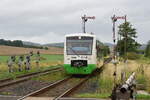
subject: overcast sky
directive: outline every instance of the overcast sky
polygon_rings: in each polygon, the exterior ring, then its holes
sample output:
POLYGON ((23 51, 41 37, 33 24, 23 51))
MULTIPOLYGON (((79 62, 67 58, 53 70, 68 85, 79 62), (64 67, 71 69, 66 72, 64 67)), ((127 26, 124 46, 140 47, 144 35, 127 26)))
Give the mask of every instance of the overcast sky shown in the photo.
MULTIPOLYGON (((95 33, 98 39, 99 39, 103 42, 108 42, 112 43, 112 22, 110 18, 114 13, 118 16, 127 15, 127 20, 131 22, 134 28, 136 28, 138 33, 138 37, 137 41, 141 43, 147 43, 148 40, 150 40, 150 5, 149 7, 150 1, 148 0, 93 0, 0 0, 0 38, 15 40, 17 39, 27 41, 35 42, 45 44, 43 43, 62 42, 64 39, 64 35, 67 34, 73 33, 82 32, 81 15, 85 14, 89 16, 94 16, 97 18, 94 20, 89 20, 86 24, 86 31, 95 33)), ((117 25, 124 22, 123 20, 118 20, 117 25)))

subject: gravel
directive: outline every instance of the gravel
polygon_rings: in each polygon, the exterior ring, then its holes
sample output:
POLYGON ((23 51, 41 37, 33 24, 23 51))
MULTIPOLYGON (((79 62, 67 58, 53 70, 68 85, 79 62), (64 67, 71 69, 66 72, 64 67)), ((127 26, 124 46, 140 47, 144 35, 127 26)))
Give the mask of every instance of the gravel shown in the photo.
POLYGON ((30 80, 20 83, 12 85, 14 86, 10 85, 12 86, 5 87, 1 89, 0 90, 0 95, 4 95, 19 96, 23 96, 34 91, 39 89, 50 84, 52 83, 49 83, 45 82, 34 80, 30 80))
POLYGON ((77 84, 80 80, 80 77, 79 79, 77 78, 73 78, 69 79, 69 80, 62 83, 58 86, 51 89, 50 90, 43 93, 39 95, 36 96, 40 97, 56 97, 60 95, 64 92, 72 87, 77 84))
POLYGON ((69 96, 72 97, 73 97, 77 94, 90 93, 96 93, 96 92, 99 87, 98 80, 96 80, 92 78, 90 79, 86 82, 80 86, 82 88, 76 89, 76 91, 71 95, 69 96))
POLYGON ((57 81, 65 77, 64 74, 65 73, 60 72, 62 73, 58 72, 53 72, 55 73, 51 73, 46 75, 38 76, 26 81, 24 81, 20 83, 15 84, 1 88, 0 91, 0 95, 5 96, 23 96, 28 94, 32 92, 40 89, 55 82, 56 81, 57 81), (55 76, 55 78, 51 78, 53 77, 55 76), (42 79, 47 79, 45 80, 42 79))

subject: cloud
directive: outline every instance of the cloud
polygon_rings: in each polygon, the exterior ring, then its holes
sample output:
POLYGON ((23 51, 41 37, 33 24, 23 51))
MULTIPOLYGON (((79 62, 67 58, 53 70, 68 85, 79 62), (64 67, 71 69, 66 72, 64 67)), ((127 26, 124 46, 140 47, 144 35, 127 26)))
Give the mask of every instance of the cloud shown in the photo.
MULTIPOLYGON (((53 0, 55 1, 47 0, 12 0, 14 1, 6 0, 1 0, 0 3, 0 33, 4 34, 0 34, 0 38, 15 39, 29 40, 29 41, 41 43, 56 42, 62 41, 65 34, 80 32, 82 32, 81 15, 86 14, 90 16, 96 16, 96 20, 89 20, 86 24, 87 33, 88 32, 92 32, 96 34, 98 38, 104 42, 112 42, 112 23, 110 17, 114 14, 121 16, 127 14, 127 20, 131 22, 136 29, 139 34, 139 36, 137 40, 142 43, 146 43, 149 39, 150 35, 149 33, 150 31, 148 27, 150 23, 149 18, 150 18, 150 14, 148 13, 150 9, 149 4, 148 6, 149 2, 150 1, 144 2, 140 0, 53 0), (59 39, 54 39, 57 37, 59 39)), ((124 21, 119 20, 121 21, 117 21, 117 25, 118 25, 124 21)))

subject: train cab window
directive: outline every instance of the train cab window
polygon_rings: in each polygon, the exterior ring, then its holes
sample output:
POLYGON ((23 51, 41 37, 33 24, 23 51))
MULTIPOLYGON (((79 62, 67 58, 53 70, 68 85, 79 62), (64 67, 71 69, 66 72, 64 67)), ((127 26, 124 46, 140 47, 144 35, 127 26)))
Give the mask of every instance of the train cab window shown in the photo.
POLYGON ((66 46, 67 54, 70 55, 91 55, 92 53, 93 39, 93 37, 83 37, 83 36, 79 38, 80 37, 75 36, 77 37, 67 37, 66 42, 66 46))

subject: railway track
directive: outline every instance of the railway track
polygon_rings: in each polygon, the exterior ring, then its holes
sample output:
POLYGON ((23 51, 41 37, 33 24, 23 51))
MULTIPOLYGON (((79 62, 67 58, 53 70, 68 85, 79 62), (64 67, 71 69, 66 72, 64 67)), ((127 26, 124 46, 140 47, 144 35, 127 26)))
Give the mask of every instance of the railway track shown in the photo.
POLYGON ((84 78, 74 78, 71 76, 72 77, 68 77, 64 79, 58 81, 52 84, 50 84, 50 85, 38 90, 26 95, 27 96, 24 96, 17 100, 22 100, 28 97, 55 97, 55 100, 58 100, 60 98, 65 97, 69 95, 74 92, 76 88, 77 88, 85 82, 91 77, 87 76, 84 78))
MULTIPOLYGON (((91 76, 95 74, 95 72, 92 72, 94 73, 83 78, 77 79, 72 77, 72 76, 58 81, 54 83, 40 89, 24 96, 17 100, 22 100, 28 97, 55 97, 55 99, 53 100, 58 100, 64 97, 67 97, 75 91, 76 91, 77 87, 78 88, 88 80, 89 80, 91 76), (74 79, 75 83, 73 81, 74 79)), ((105 60, 103 66, 98 70, 102 70, 100 71, 95 70, 96 72, 100 72, 102 71, 105 64, 109 63, 112 59, 113 58, 109 58, 105 60)))
POLYGON ((34 77, 42 75, 44 75, 54 72, 62 70, 60 67, 55 67, 57 68, 54 68, 47 70, 39 72, 36 72, 28 74, 23 75, 16 77, 16 79, 15 80, 11 78, 0 80, 0 88, 4 88, 4 87, 19 83, 29 80, 34 77))
MULTIPOLYGON (((90 79, 90 75, 91 77, 92 75, 93 74, 89 75, 83 78, 77 79, 76 79, 72 77, 68 77, 64 79, 60 80, 45 86, 45 87, 39 89, 28 93, 28 94, 23 95, 19 97, 19 95, 16 100, 22 100, 28 97, 55 97, 55 100, 57 100, 63 97, 67 97, 83 84, 89 79, 90 79), (61 89, 61 90, 58 89, 62 88, 61 89)), ((60 67, 56 68, 55 68, 41 72, 38 72, 24 75, 20 76, 18 76, 16 80, 10 79, 0 80, 0 88, 15 84, 20 83, 24 81, 30 80, 31 78, 42 75, 49 74, 49 73, 59 71, 63 69, 60 69, 60 67)), ((105 60, 103 66, 111 61, 111 58, 109 58, 105 60)), ((103 68, 102 66, 99 70, 99 72, 96 70, 93 75, 96 73, 102 72, 103 68)))
POLYGON ((103 65, 107 64, 113 59, 110 57, 105 60, 104 61, 103 65))

